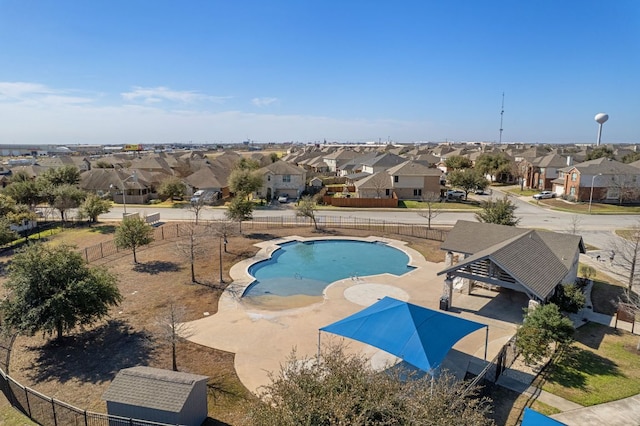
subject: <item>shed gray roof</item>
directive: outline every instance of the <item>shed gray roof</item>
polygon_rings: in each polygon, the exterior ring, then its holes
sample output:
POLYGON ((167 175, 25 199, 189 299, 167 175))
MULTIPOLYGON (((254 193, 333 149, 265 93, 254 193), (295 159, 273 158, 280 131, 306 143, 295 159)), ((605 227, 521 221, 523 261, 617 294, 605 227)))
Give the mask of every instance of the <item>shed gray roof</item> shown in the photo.
POLYGON ((103 400, 108 401, 177 413, 181 411, 195 384, 209 378, 205 376, 141 366, 120 370, 102 397, 103 400))

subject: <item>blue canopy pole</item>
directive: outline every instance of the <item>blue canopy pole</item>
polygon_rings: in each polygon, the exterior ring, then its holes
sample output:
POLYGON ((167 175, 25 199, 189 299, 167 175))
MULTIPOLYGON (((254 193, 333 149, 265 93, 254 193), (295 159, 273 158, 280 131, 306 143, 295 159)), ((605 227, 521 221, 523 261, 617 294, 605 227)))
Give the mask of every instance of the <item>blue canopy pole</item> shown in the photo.
POLYGON ((318 333, 318 341, 317 358, 317 362, 319 365, 320 360, 321 346, 321 330, 319 330, 318 333))
POLYGON ((487 359, 488 341, 488 326, 486 326, 485 346, 484 358, 485 362, 487 359))

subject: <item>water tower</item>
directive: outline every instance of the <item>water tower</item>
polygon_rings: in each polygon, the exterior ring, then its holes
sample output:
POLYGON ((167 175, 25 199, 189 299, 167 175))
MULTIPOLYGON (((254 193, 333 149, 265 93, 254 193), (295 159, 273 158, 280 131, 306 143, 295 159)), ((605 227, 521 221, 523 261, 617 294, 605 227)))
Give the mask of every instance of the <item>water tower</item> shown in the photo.
POLYGON ((597 146, 599 146, 601 141, 602 125, 607 121, 609 117, 608 114, 604 113, 599 113, 595 115, 595 120, 599 125, 599 127, 597 141, 597 146))

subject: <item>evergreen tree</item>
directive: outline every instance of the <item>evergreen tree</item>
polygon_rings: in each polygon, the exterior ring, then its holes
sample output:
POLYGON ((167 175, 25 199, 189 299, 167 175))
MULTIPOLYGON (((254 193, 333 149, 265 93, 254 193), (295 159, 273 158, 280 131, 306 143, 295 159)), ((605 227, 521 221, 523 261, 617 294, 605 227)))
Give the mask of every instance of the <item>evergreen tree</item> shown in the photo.
POLYGON ((28 246, 14 256, 9 271, 9 278, 5 285, 11 294, 2 303, 3 324, 21 333, 30 336, 39 331, 49 335, 55 334, 58 339, 78 325, 89 325, 107 315, 109 307, 118 304, 122 298, 118 289, 116 277, 103 268, 91 268, 84 261, 81 255, 68 245, 50 246, 38 243, 28 246))

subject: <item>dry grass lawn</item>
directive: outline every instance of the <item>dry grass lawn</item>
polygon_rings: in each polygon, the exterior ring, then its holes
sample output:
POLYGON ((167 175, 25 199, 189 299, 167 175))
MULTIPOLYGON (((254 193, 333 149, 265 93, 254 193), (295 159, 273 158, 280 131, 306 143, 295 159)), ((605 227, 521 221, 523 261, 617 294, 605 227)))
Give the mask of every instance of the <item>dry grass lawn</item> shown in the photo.
MULTIPOLYGON (((176 240, 157 242, 138 253, 139 265, 133 265, 131 253, 119 254, 94 263, 106 266, 118 275, 120 290, 124 298, 121 305, 111 310, 110 318, 83 330, 78 330, 57 343, 41 335, 16 338, 10 361, 10 374, 21 383, 42 393, 80 408, 98 412, 106 412, 106 405, 100 397, 120 369, 138 365, 145 365, 167 369, 171 368, 170 347, 159 337, 157 319, 167 312, 167 305, 171 301, 186 308, 188 320, 202 318, 205 313, 212 315, 217 311, 217 301, 225 286, 219 284, 219 252, 214 238, 211 252, 196 264, 196 275, 201 284, 191 284, 190 267, 179 259, 175 252, 176 240)), ((178 346, 178 370, 209 376, 209 424, 244 424, 243 416, 248 400, 253 397, 238 380, 233 367, 234 354, 221 351, 184 341, 178 346)), ((322 236, 309 228, 281 228, 254 232, 245 230, 246 235, 229 237, 228 253, 223 253, 223 276, 225 282, 229 282, 228 270, 234 264, 257 253, 256 242, 289 235, 322 236)), ((431 261, 444 261, 444 254, 439 249, 440 242, 367 231, 333 230, 324 233, 333 236, 362 236, 377 235, 404 240, 431 261)), ((99 228, 63 232, 52 237, 52 242, 58 243, 63 241, 86 247, 112 238, 113 226, 101 224, 99 228)))

